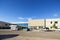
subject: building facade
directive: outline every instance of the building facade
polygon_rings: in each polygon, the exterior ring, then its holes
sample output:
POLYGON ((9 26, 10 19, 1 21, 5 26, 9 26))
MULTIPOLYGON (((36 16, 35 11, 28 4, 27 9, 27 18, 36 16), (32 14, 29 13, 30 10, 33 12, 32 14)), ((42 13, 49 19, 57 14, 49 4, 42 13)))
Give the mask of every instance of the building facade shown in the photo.
POLYGON ((10 29, 9 25, 11 24, 7 22, 0 21, 0 29, 10 29))
POLYGON ((28 23, 18 23, 20 24, 16 24, 23 29, 27 29, 28 27, 28 23))
POLYGON ((28 27, 30 27, 30 26, 34 28, 34 27, 38 28, 42 28, 46 27, 50 28, 55 24, 56 27, 59 28, 60 28, 60 18, 56 18, 54 19, 45 19, 33 20, 29 20, 28 23, 28 27))
POLYGON ((0 29, 6 29, 13 30, 17 30, 17 24, 7 23, 9 22, 0 21, 0 29))
POLYGON ((46 20, 42 19, 38 19, 40 20, 29 20, 28 23, 28 27, 37 28, 37 29, 42 28, 45 26, 44 21, 46 20))
POLYGON ((57 28, 60 28, 60 19, 56 18, 58 19, 46 19, 46 27, 49 27, 50 28, 55 24, 57 28))

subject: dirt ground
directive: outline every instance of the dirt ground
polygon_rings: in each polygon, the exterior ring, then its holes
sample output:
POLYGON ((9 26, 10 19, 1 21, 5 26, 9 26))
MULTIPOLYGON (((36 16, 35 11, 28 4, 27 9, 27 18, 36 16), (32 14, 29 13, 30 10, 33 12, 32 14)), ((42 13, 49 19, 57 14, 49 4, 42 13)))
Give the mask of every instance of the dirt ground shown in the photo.
POLYGON ((51 32, 39 31, 23 31, 25 30, 21 31, 11 31, 7 30, 9 31, 5 30, 0 30, 0 40, 60 40, 60 32, 56 31, 55 32, 51 32), (14 34, 15 34, 15 35, 14 36, 14 34), (5 36, 5 37, 4 38, 4 36, 5 36))

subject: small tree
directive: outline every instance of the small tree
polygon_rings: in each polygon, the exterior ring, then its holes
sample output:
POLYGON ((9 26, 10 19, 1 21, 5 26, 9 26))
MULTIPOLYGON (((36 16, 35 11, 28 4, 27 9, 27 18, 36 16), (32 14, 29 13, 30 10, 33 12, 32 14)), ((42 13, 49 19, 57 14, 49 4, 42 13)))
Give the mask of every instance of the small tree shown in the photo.
POLYGON ((57 29, 55 28, 57 28, 55 22, 52 27, 53 28, 57 29))

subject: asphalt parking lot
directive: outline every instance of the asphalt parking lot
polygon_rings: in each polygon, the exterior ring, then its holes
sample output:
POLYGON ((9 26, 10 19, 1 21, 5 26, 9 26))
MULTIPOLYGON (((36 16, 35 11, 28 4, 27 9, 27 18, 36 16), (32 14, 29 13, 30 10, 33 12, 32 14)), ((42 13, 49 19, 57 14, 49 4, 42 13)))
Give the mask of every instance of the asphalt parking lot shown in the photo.
POLYGON ((26 30, 20 31, 13 31, 7 30, 9 31, 5 30, 0 30, 0 40, 60 40, 60 32, 55 31, 57 32, 50 32, 38 31, 24 31, 26 30))

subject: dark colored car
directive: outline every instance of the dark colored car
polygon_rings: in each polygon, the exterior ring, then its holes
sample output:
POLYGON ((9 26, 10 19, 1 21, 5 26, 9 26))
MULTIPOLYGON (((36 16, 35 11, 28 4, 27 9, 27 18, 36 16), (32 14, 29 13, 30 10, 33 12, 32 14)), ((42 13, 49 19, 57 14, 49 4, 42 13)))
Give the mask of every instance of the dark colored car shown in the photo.
POLYGON ((30 31, 29 27, 28 29, 27 27, 27 31, 30 31))

